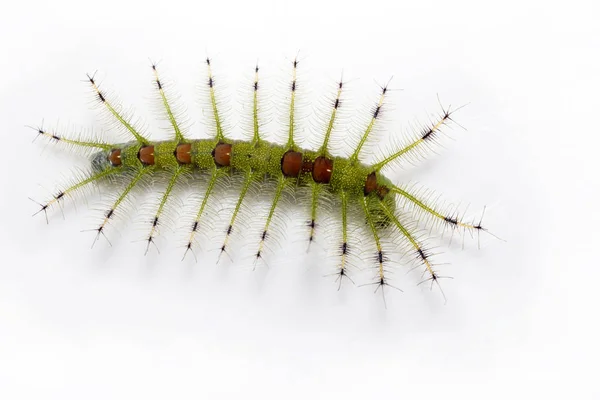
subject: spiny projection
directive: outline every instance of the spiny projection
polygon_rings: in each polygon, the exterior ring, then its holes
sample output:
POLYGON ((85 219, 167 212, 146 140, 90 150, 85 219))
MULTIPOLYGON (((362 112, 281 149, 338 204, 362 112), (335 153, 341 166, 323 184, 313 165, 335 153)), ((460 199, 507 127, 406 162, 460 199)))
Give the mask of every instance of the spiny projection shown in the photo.
POLYGON ((223 122, 225 117, 220 112, 216 82, 212 72, 211 60, 206 58, 206 79, 212 135, 202 139, 188 137, 170 100, 155 63, 151 65, 158 98, 170 127, 171 138, 167 140, 151 140, 142 133, 100 87, 93 75, 86 76, 95 98, 117 125, 130 135, 131 142, 115 143, 64 136, 38 128, 38 134, 53 142, 84 150, 97 149, 91 159, 91 168, 86 175, 60 190, 40 207, 39 212, 46 214, 48 209, 88 186, 116 177, 124 179, 125 183, 95 229, 94 243, 105 234, 106 227, 119 213, 123 203, 139 184, 160 172, 169 174, 166 186, 162 191, 146 237, 146 253, 155 241, 165 208, 182 176, 196 171, 208 174, 208 182, 188 232, 183 258, 198 246, 196 235, 202 230, 202 223, 208 211, 207 207, 217 185, 224 177, 236 174, 242 177, 238 197, 229 219, 219 257, 228 251, 241 211, 253 186, 266 178, 274 179, 275 186, 254 255, 256 262, 263 257, 265 244, 269 239, 271 226, 285 192, 302 186, 310 188, 308 228, 309 247, 318 234, 321 201, 326 194, 338 200, 340 225, 336 281, 349 278, 348 259, 352 249, 350 237, 354 232, 349 227, 353 219, 360 219, 375 246, 375 278, 372 283, 378 288, 388 285, 389 262, 385 239, 402 244, 404 250, 427 277, 423 282, 430 281, 439 285, 439 277, 426 241, 419 234, 415 216, 425 216, 439 225, 463 232, 487 231, 480 222, 468 222, 454 213, 446 213, 418 191, 394 183, 381 172, 383 168, 408 157, 420 154, 435 144, 456 110, 443 109, 439 118, 403 144, 370 164, 363 151, 385 108, 389 82, 382 88, 350 157, 332 156, 331 140, 343 105, 342 94, 345 87, 343 79, 337 83, 322 132, 322 142, 317 149, 300 148, 296 142, 298 81, 299 60, 293 59, 287 110, 287 138, 284 145, 265 140, 260 117, 261 103, 258 65, 254 67, 251 102, 249 140, 232 139, 223 122), (351 210, 360 210, 358 217, 351 210))

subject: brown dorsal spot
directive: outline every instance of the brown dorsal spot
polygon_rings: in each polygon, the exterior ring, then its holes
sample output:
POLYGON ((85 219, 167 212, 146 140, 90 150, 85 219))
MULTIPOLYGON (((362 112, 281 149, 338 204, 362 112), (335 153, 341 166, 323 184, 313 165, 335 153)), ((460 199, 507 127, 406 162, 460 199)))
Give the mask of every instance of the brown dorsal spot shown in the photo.
POLYGON ((231 153, 232 145, 225 143, 218 143, 212 153, 216 166, 230 166, 231 153))
POLYGON ((191 164, 192 160, 191 149, 191 144, 189 143, 181 143, 183 144, 178 144, 175 150, 175 156, 177 161, 181 164, 191 164))
POLYGON ((154 146, 150 145, 151 146, 145 146, 141 147, 138 153, 138 158, 142 163, 144 166, 154 165, 155 161, 154 152, 154 146))
POLYGON ((333 167, 333 160, 322 156, 320 156, 315 159, 312 172, 313 180, 318 183, 325 183, 325 184, 329 183, 331 178, 333 167))
POLYGON ((121 149, 112 149, 108 155, 108 159, 112 166, 119 166, 122 164, 121 157, 121 149))
POLYGON ((290 177, 297 177, 300 173, 302 165, 303 156, 302 153, 290 150, 286 152, 283 156, 281 160, 281 169, 284 175, 290 177))
POLYGON ((365 196, 377 189, 377 181, 376 172, 371 172, 367 177, 364 188, 364 194, 365 196))

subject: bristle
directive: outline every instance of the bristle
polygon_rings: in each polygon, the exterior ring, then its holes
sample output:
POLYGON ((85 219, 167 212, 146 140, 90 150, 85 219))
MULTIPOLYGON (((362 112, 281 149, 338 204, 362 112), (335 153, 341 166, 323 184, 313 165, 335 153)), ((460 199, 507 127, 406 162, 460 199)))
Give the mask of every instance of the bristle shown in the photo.
MULTIPOLYGON (((219 169, 215 166, 212 170, 209 182, 200 206, 198 211, 194 220, 193 228, 190 233, 188 242, 186 250, 183 257, 185 257, 187 253, 195 243, 195 237, 198 231, 198 226, 205 210, 207 203, 212 192, 215 186, 216 181, 219 176, 219 169)), ((207 63, 209 62, 207 58, 207 63)))
POLYGON ((145 175, 152 171, 154 167, 145 167, 139 169, 135 175, 128 184, 112 205, 110 209, 107 210, 104 218, 99 226, 98 225, 97 232, 98 232, 92 244, 92 248, 102 233, 104 236, 104 230, 106 226, 110 219, 114 216, 115 212, 131 191, 145 175))
POLYGON ((255 70, 255 74, 253 86, 253 103, 252 110, 253 132, 253 137, 252 141, 256 144, 261 140, 260 136, 259 109, 259 99, 258 95, 259 89, 259 68, 257 63, 255 70))
POLYGON ((100 141, 89 141, 77 139, 70 138, 56 133, 51 133, 40 127, 38 128, 31 128, 37 130, 38 136, 42 136, 53 142, 70 145, 75 147, 79 147, 87 149, 98 149, 109 150, 116 145, 100 141))
POLYGON ((251 185, 255 179, 255 175, 251 171, 247 171, 245 176, 243 184, 235 207, 227 229, 226 234, 223 245, 221 246, 220 255, 226 251, 233 229, 237 217, 241 209, 243 201, 246 196, 251 185))
POLYGON ((145 253, 146 255, 148 251, 150 243, 154 243, 154 239, 156 235, 160 218, 163 212, 165 206, 169 197, 170 196, 178 178, 185 169, 186 168, 182 166, 178 166, 174 171, 161 198, 159 205, 152 221, 152 224, 150 232, 148 236, 148 241, 145 253))
POLYGON ((289 111, 288 134, 288 137, 286 145, 287 149, 295 149, 294 135, 296 127, 296 104, 295 106, 296 98, 296 94, 298 86, 297 79, 297 72, 298 60, 297 58, 292 62, 293 66, 292 79, 290 87, 291 92, 290 96, 289 111))
POLYGON ((103 104, 109 112, 126 130, 130 132, 135 139, 137 141, 141 144, 146 145, 150 142, 136 130, 124 116, 117 111, 117 110, 101 91, 94 78, 95 77, 88 74, 87 76, 90 83, 98 98, 103 104))
POLYGON ((369 210, 368 204, 366 195, 361 200, 361 204, 364 212, 367 224, 375 242, 378 257, 377 258, 378 269, 377 270, 377 274, 382 284, 385 282, 385 278, 384 261, 382 256, 383 252, 380 238, 376 224, 369 210))
POLYGON ((451 115, 458 110, 443 109, 443 112, 439 119, 422 129, 410 143, 404 145, 398 150, 389 155, 385 156, 381 161, 375 163, 372 167, 373 171, 379 171, 385 166, 410 154, 416 151, 421 147, 425 146, 426 147, 434 143, 440 131, 451 119, 451 115))
POLYGON ((286 177, 282 175, 278 180, 277 186, 275 192, 264 227, 262 232, 258 250, 256 254, 256 259, 261 258, 265 241, 267 237, 269 228, 273 218, 275 211, 280 200, 284 189, 288 181, 286 177))
POLYGON ((160 97, 166 113, 170 123, 171 123, 174 133, 174 139, 179 143, 186 141, 180 127, 176 119, 168 100, 162 83, 159 77, 156 64, 152 64, 152 69, 154 74, 155 80, 160 97))
POLYGON ((215 81, 214 77, 212 73, 211 62, 207 56, 206 60, 207 68, 207 76, 208 74, 207 83, 209 88, 209 92, 210 102, 212 109, 213 120, 215 125, 216 137, 217 141, 224 141, 225 139, 224 130, 222 125, 221 116, 218 109, 218 104, 215 91, 215 81))
POLYGON ((380 116, 381 110, 384 105, 384 101, 387 90, 387 85, 381 88, 381 93, 377 102, 374 107, 371 118, 354 151, 350 157, 350 162, 357 162, 361 151, 373 129, 377 120, 380 116))
POLYGON ((341 107, 341 98, 343 86, 343 77, 339 82, 335 99, 333 102, 332 107, 331 114, 327 125, 325 134, 322 145, 319 150, 320 155, 328 158, 330 154, 329 149, 329 143, 332 131, 335 125, 336 119, 338 112, 341 107))

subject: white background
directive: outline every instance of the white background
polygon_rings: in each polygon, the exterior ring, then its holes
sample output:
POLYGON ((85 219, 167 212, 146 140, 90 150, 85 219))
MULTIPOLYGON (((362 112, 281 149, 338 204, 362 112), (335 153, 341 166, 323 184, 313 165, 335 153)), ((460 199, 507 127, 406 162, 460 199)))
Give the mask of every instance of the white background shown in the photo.
MULTIPOLYGON (((214 398, 489 398, 597 398, 598 326, 598 168, 597 164, 600 57, 599 7, 594 2, 504 1, 493 4, 479 1, 353 1, 141 2, 114 1, 84 2, 56 1, 3 3, 0 18, 0 134, 3 142, 0 193, 0 393, 1 399, 214 398), (418 167, 394 174, 394 181, 417 180, 454 201, 471 202, 474 211, 488 204, 487 225, 507 242, 486 238, 480 251, 473 240, 443 248, 444 272, 455 279, 443 282, 448 303, 398 266, 395 284, 405 292, 387 291, 387 310, 369 287, 344 286, 340 292, 319 266, 321 255, 304 256, 302 237, 289 237, 268 258, 269 267, 253 271, 248 260, 215 267, 216 252, 201 252, 199 263, 183 262, 177 234, 162 243, 160 255, 143 256, 143 243, 131 242, 128 225, 112 233, 113 248, 101 243, 90 251, 90 216, 101 211, 66 206, 64 221, 57 209, 47 227, 43 218, 30 218, 37 206, 26 197, 40 198, 39 183, 52 191, 78 160, 51 146, 45 147, 25 125, 103 128, 82 78, 97 69, 105 84, 147 122, 150 132, 156 123, 148 106, 152 91, 148 57, 159 61, 186 105, 194 134, 203 132, 198 86, 204 78, 203 59, 210 53, 230 94, 246 83, 258 58, 266 77, 283 75, 299 49, 306 85, 316 97, 327 94, 322 83, 336 80, 342 68, 353 89, 348 95, 360 106, 393 74, 393 112, 387 112, 390 135, 438 110, 436 95, 454 105, 469 103, 456 117, 467 130, 452 129, 445 148, 418 167)), ((337 240, 322 238, 323 247, 337 246, 337 240)), ((302 216, 287 225, 302 225, 302 216)))

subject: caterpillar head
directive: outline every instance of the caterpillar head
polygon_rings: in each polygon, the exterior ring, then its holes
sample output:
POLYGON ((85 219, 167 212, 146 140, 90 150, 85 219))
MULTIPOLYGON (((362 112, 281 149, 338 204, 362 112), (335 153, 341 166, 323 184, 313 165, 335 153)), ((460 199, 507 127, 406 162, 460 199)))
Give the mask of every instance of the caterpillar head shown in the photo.
POLYGON ((103 171, 111 167, 120 165, 121 161, 120 157, 121 149, 112 149, 107 151, 103 150, 97 152, 92 155, 91 159, 91 163, 92 169, 95 173, 103 171))

